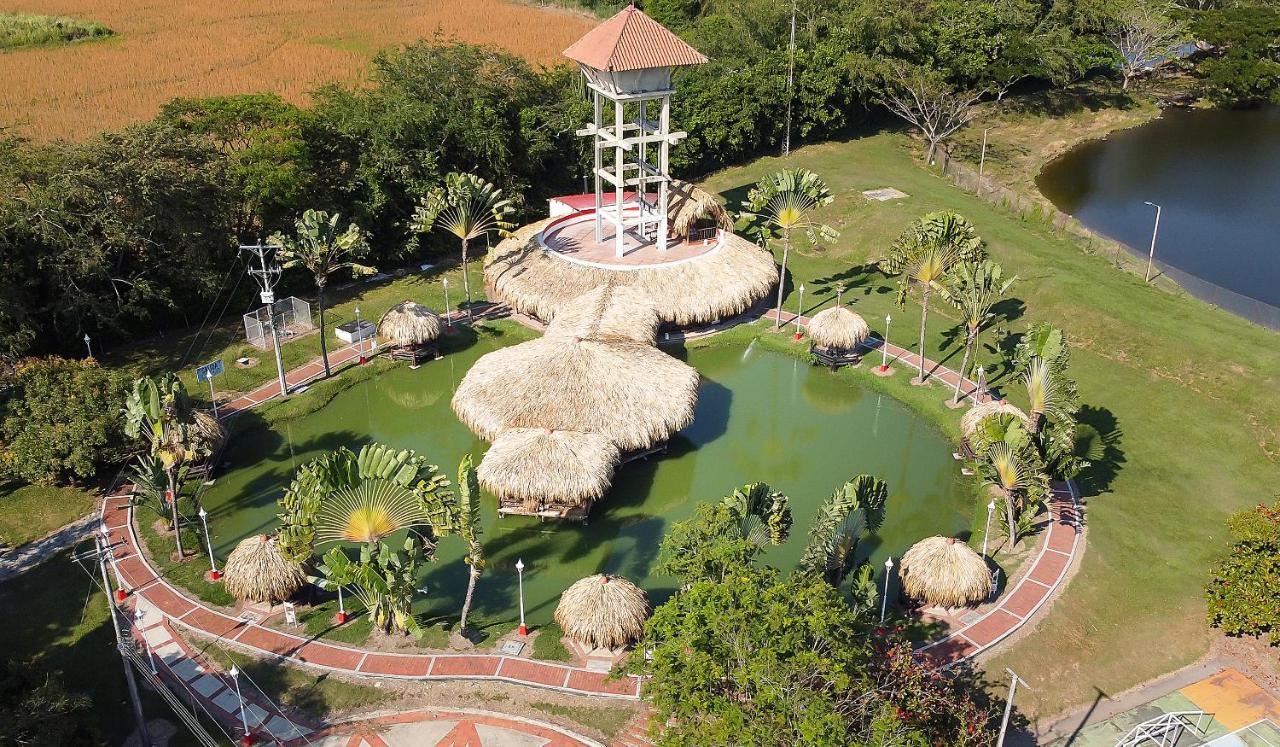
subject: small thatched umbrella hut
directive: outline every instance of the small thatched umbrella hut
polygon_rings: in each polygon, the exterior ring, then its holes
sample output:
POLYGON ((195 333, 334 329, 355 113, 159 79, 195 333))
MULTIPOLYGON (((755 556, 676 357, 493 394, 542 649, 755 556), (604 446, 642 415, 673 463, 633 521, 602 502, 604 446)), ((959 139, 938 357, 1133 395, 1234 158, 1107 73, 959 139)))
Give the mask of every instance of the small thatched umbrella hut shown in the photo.
POLYGON ((257 535, 242 540, 226 559, 223 570, 223 580, 227 591, 242 601, 274 605, 289 598, 306 583, 306 575, 298 564, 286 560, 276 548, 274 540, 266 535, 257 535))
POLYGON ((384 344, 391 346, 391 358, 409 360, 415 368, 423 358, 439 358, 437 342, 442 330, 442 319, 428 308, 410 300, 406 300, 390 308, 378 322, 377 335, 384 344))
POLYGON ((537 515, 554 518, 585 519, 593 504, 606 493, 620 458, 618 448, 606 438, 598 434, 533 428, 518 428, 503 432, 493 443, 477 470, 480 483, 499 498, 499 514, 537 515))
POLYGON ((870 328, 862 317, 841 304, 818 312, 811 320, 808 328, 811 341, 811 353, 821 362, 834 370, 840 366, 857 364, 861 358, 861 344, 866 341, 870 334, 870 328))
POLYGON ((475 363, 456 390, 451 404, 462 421, 483 438, 493 441, 506 430, 516 428, 541 428, 599 434, 613 443, 630 458, 664 443, 672 434, 692 422, 699 381, 697 370, 649 345, 547 336, 487 354, 475 363))
POLYGON ((981 439, 976 438, 979 425, 988 418, 1001 417, 1020 421, 1023 426, 1029 426, 1030 420, 1022 410, 1008 402, 1003 400, 992 400, 976 405, 965 412, 961 417, 960 426, 964 440, 963 447, 966 457, 975 458, 982 449, 981 439))
POLYGON ((668 227, 672 234, 687 239, 696 228, 699 221, 706 221, 713 224, 715 228, 732 231, 734 226, 733 218, 714 195, 691 183, 675 180, 670 185, 668 195, 668 227))
POLYGON ((644 624, 649 612, 647 596, 644 591, 629 581, 618 576, 594 575, 575 582, 562 595, 554 614, 555 621, 565 632, 569 638, 593 649, 619 649, 639 640, 643 633, 644 624))
POLYGON ((629 286, 612 284, 601 285, 561 305, 556 311, 545 334, 552 337, 573 338, 612 342, 654 343, 660 322, 659 314, 650 301, 629 286))
POLYGON ((933 536, 917 542, 901 558, 899 573, 903 590, 908 597, 930 606, 949 608, 978 604, 988 599, 992 591, 992 577, 984 559, 967 545, 951 537, 933 536))

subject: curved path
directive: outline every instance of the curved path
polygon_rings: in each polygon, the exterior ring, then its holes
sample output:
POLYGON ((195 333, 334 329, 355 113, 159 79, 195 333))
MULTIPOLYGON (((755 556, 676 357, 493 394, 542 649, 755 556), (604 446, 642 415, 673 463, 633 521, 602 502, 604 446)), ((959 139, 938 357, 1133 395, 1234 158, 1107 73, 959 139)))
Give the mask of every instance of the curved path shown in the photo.
MULTIPOLYGON (((134 599, 138 610, 156 617, 138 636, 145 637, 148 630, 185 630, 256 654, 274 657, 313 669, 349 675, 420 680, 483 679, 505 681, 581 695, 637 700, 641 681, 633 676, 612 679, 606 674, 574 666, 487 653, 419 654, 377 652, 300 636, 227 615, 184 594, 157 572, 140 549, 130 499, 133 486, 125 485, 122 491, 103 497, 102 518, 113 547, 113 565, 118 584, 134 599)), ((1038 553, 996 605, 960 628, 920 649, 924 656, 945 666, 973 657, 1012 634, 1043 608, 1066 579, 1070 566, 1084 549, 1079 500, 1073 485, 1055 485, 1050 507, 1052 521, 1043 535, 1038 553)), ((176 646, 187 654, 175 657, 170 675, 204 674, 206 668, 197 663, 183 666, 182 659, 191 659, 190 649, 176 646)), ((225 415, 272 397, 272 385, 267 385, 234 403, 240 407, 222 408, 225 415)), ((904 348, 888 345, 885 349, 892 362, 916 369, 920 358, 904 348)), ((927 359, 925 365, 931 376, 953 388, 959 374, 927 359)), ((291 386, 318 375, 317 361, 289 374, 291 386)), ((336 351, 330 358, 336 365, 359 357, 355 346, 336 351)), ((225 682, 207 682, 214 700, 226 691, 225 682)), ((807 325, 808 319, 783 313, 785 323, 807 325)), ((973 396, 977 384, 967 379, 961 385, 965 394, 973 396)), ((281 714, 262 708, 264 725, 281 714)), ((178 636, 167 635, 159 645, 177 642, 178 636)), ((877 351, 880 341, 874 340, 868 350, 877 351)), ((762 316, 772 321, 772 310, 762 316)))

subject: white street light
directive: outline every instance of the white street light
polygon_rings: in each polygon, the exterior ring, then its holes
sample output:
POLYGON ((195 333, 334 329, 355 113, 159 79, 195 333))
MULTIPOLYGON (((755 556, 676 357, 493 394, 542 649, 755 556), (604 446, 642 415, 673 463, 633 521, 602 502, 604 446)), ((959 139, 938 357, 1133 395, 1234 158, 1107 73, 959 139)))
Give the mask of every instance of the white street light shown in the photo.
POLYGON ((974 405, 982 403, 986 388, 986 378, 984 366, 979 365, 977 369, 976 391, 974 397, 974 405))
POLYGON ((93 356, 91 345, 91 341, 90 336, 86 333, 83 339, 86 346, 88 357, 92 358, 93 356))
MULTIPOLYGON (((147 653, 150 668, 153 674, 157 674, 157 669, 153 653, 151 647, 147 642, 145 636, 142 636, 142 645, 147 653)), ((134 618, 137 629, 141 632, 144 619, 144 612, 139 604, 136 609, 134 618)))
POLYGON ((216 559, 212 548, 211 537, 207 522, 207 511, 201 506, 198 511, 198 515, 201 521, 204 533, 206 537, 206 546, 211 567, 210 578, 213 581, 219 581, 222 575, 216 566, 216 559))
POLYGON ((884 588, 882 596, 882 606, 880 616, 880 622, 883 623, 885 618, 886 612, 890 578, 894 565, 892 557, 885 559, 885 573, 884 588))
POLYGON ((1013 670, 1007 668, 1006 670, 1012 677, 1010 689, 1006 707, 1004 714, 997 744, 997 747, 1003 747, 1007 729, 1013 707, 1015 693, 1019 683, 1028 688, 1031 689, 1026 681, 1021 679, 1013 670))
POLYGON ((1145 277, 1145 282, 1150 282, 1152 273, 1155 248, 1162 210, 1161 206, 1150 201, 1146 201, 1145 204, 1156 208, 1156 213, 1150 245, 1149 256, 1145 277))
POLYGON ((994 128, 989 127, 983 129, 983 138, 981 150, 980 163, 978 175, 978 192, 981 193, 983 191, 982 184, 985 162, 985 154, 987 149, 988 135, 989 131, 994 128))
POLYGON ((518 559, 515 565, 518 574, 519 582, 519 602, 520 622, 518 630, 518 634, 522 636, 528 636, 528 631, 525 619, 525 613, 523 593, 523 571, 525 567, 522 559, 518 559))
POLYGON ((339 610, 337 614, 337 623, 340 625, 344 624, 347 620, 347 614, 345 610, 343 595, 342 590, 342 585, 337 585, 337 594, 339 606, 339 610))
POLYGON ((359 365, 365 365, 363 326, 361 317, 361 313, 358 306, 354 309, 356 326, 355 333, 357 337, 357 344, 359 355, 359 365))
POLYGON ((887 360, 887 349, 889 342, 889 333, 891 325, 891 315, 886 314, 885 321, 885 332, 881 347, 882 351, 882 363, 879 369, 882 374, 888 371, 887 360))
POLYGON ((795 339, 798 340, 802 339, 803 335, 801 331, 801 323, 800 321, 803 310, 803 298, 805 290, 804 284, 799 285, 798 305, 795 320, 795 339))
POLYGON ((247 721, 244 703, 238 681, 239 670, 234 664, 229 672, 234 684, 236 694, 239 705, 239 709, 244 733, 243 741, 248 744, 252 744, 252 739, 247 721))
POLYGON ((987 517, 984 531, 984 535, 982 547, 982 555, 985 559, 987 555, 988 541, 992 517, 996 507, 997 506, 993 498, 987 505, 987 517))
POLYGON ((446 325, 447 329, 452 329, 452 320, 448 294, 449 284, 448 277, 442 279, 445 301, 444 308, 446 325))

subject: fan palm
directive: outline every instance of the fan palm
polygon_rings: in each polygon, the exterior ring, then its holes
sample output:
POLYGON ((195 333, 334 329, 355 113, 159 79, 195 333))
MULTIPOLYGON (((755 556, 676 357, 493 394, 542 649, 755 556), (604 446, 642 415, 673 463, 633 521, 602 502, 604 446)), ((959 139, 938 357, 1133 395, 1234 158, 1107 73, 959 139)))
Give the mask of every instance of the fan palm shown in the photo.
POLYGON ((821 573, 832 585, 839 587, 853 566, 858 545, 864 533, 877 531, 884 521, 887 487, 884 481, 864 473, 849 481, 827 498, 820 507, 809 533, 807 545, 800 561, 800 568, 810 573, 821 573))
POLYGON ((886 274, 903 276, 900 286, 899 303, 904 304, 911 287, 919 288, 922 313, 919 334, 919 379, 922 383, 926 377, 924 365, 926 328, 931 292, 942 289, 949 273, 960 263, 977 262, 985 256, 983 242, 967 219, 955 213, 942 211, 927 214, 919 219, 895 241, 888 256, 879 263, 886 274))
POLYGON ((480 498, 480 488, 471 455, 467 454, 463 458, 459 467, 457 499, 458 534, 468 546, 465 561, 469 568, 468 585, 461 613, 459 631, 465 632, 476 584, 484 568, 485 560, 482 546, 479 540, 481 529, 480 498))
POLYGON ((302 267, 312 273, 317 291, 317 302, 321 334, 320 343, 325 376, 332 375, 327 352, 327 333, 325 323, 325 290, 330 274, 347 268, 357 275, 376 273, 375 268, 355 262, 368 251, 368 245, 361 230, 353 222, 344 229, 339 229, 339 215, 315 210, 307 210, 295 223, 295 235, 289 236, 277 235, 272 239, 281 246, 279 257, 284 268, 302 267))
POLYGON ((493 184, 474 174, 453 172, 447 175, 444 186, 431 190, 416 208, 410 224, 414 232, 425 233, 438 225, 461 240, 464 291, 470 316, 471 296, 467 271, 469 242, 494 232, 503 237, 508 236, 514 224, 510 219, 516 210, 515 202, 502 196, 502 191, 493 184))
POLYGON ((1008 535, 1010 548, 1015 547, 1019 539, 1019 528, 1022 524, 1023 514, 1030 505, 1039 501, 1045 490, 1043 474, 1025 456, 1006 442, 996 442, 987 450, 983 473, 984 482, 998 491, 1004 508, 1006 531, 1008 535))
POLYGON ((1068 416, 1068 391, 1060 377, 1047 360, 1032 356, 1023 375, 1023 381, 1029 400, 1028 414, 1031 420, 1031 433, 1038 435, 1042 429, 1045 418, 1062 418, 1068 416))
POLYGON ((735 520, 734 529, 741 539, 745 539, 759 547, 782 544, 789 535, 792 521, 788 497, 779 491, 775 491, 766 483, 759 482, 746 485, 722 499, 722 505, 727 508, 735 520))
POLYGON ((781 326, 781 313, 787 267, 793 234, 799 231, 804 233, 811 243, 832 242, 839 236, 834 228, 814 220, 814 214, 817 209, 832 202, 833 197, 827 185, 817 174, 806 169, 785 169, 761 180, 748 194, 746 217, 755 224, 761 238, 781 237, 783 252, 775 317, 775 330, 781 326))
POLYGON ((994 317, 990 310, 1008 291, 1018 277, 1003 279, 1001 266, 989 260, 975 263, 969 262, 958 265, 942 289, 946 298, 961 314, 965 331, 964 354, 952 400, 953 404, 959 402, 962 383, 968 373, 969 364, 981 329, 994 317))

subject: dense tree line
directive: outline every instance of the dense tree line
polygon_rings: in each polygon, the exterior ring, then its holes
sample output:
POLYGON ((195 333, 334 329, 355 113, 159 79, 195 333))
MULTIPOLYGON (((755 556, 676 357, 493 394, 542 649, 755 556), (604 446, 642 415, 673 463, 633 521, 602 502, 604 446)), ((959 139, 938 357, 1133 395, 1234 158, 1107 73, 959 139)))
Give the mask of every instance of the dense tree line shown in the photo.
MULTIPOLYGON (((376 56, 365 86, 322 86, 305 109, 266 94, 172 101, 153 120, 79 144, 34 145, 0 135, 0 354, 10 360, 31 353, 78 352, 86 332, 102 343, 197 323, 236 271, 236 244, 288 230, 308 207, 335 213, 363 229, 375 266, 447 246, 442 235, 420 237, 411 230, 414 208, 452 172, 474 173, 521 200, 519 219, 536 216, 547 197, 581 188, 586 170, 586 144, 573 134, 588 114, 580 76, 568 65, 543 71, 507 53, 436 38, 376 56)), ((1203 64, 1204 91, 1220 104, 1255 103, 1272 98, 1280 79, 1275 58, 1276 7, 1258 2, 1188 9, 1148 5, 1156 0, 936 0, 882 3, 871 0, 796 0, 794 61, 790 41, 792 3, 781 0, 648 0, 644 9, 709 55, 711 63, 683 72, 673 117, 690 135, 672 157, 678 174, 695 176, 780 147, 790 112, 794 142, 830 137, 888 116, 880 101, 910 73, 930 92, 966 91, 997 99, 1015 86, 1057 86, 1116 64, 1118 52, 1108 37, 1138 4, 1215 42, 1218 56, 1203 64)))

